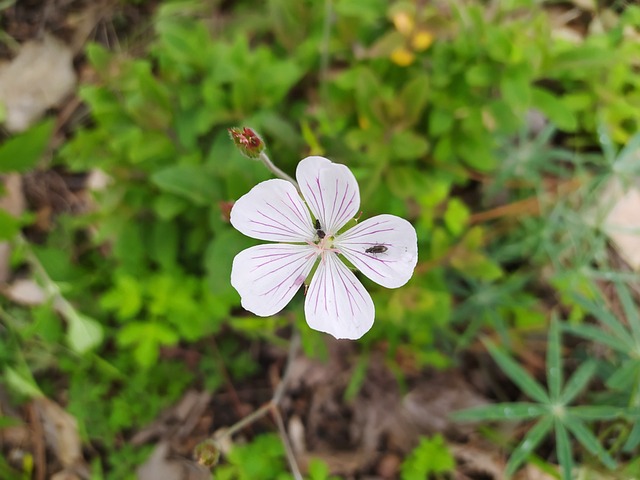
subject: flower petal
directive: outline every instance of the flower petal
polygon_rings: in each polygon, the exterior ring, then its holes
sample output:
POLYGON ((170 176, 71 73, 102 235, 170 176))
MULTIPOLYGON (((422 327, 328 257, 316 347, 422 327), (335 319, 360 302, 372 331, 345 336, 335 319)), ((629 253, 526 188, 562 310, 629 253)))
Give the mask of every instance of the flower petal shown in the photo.
POLYGON ((306 320, 310 327, 316 330, 328 333, 337 338, 357 339, 363 336, 372 326, 375 314, 375 309, 371 297, 357 278, 333 252, 326 252, 324 259, 320 263, 310 285, 305 302, 305 312, 306 320))
POLYGON ((417 237, 415 229, 408 221, 393 215, 379 215, 366 220, 345 232, 335 239, 334 246, 359 270, 366 276, 377 283, 388 288, 396 288, 405 284, 411 277, 417 262, 418 253, 417 246, 417 237))
POLYGON ((307 208, 293 184, 287 181, 279 179, 273 179, 259 183, 246 194, 236 201, 231 211, 230 218, 231 223, 237 230, 250 237, 262 240, 285 242, 300 242, 313 241, 316 232, 307 208))
POLYGON ((255 246, 242 251, 233 260, 231 276, 231 283, 241 296, 241 303, 244 308, 259 316, 268 316, 276 314, 286 306, 293 297, 309 274, 317 257, 314 247, 307 245, 271 244, 255 246))
POLYGON ((359 188, 356 180, 349 168, 344 165, 333 163, 324 157, 310 156, 300 161, 296 171, 296 176, 301 192, 314 216, 320 220, 321 227, 327 235, 333 235, 352 218, 357 214, 360 204, 359 188))

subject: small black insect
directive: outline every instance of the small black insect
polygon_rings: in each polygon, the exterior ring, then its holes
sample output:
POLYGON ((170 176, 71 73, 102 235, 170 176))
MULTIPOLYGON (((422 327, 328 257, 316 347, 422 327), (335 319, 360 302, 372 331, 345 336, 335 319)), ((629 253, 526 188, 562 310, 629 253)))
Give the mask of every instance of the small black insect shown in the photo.
POLYGON ((325 238, 326 234, 325 233, 322 229, 320 222, 317 218, 315 221, 315 225, 316 233, 319 239, 321 239, 325 238))
POLYGON ((389 249, 386 246, 377 244, 373 246, 366 249, 364 253, 376 254, 380 254, 385 252, 389 249))

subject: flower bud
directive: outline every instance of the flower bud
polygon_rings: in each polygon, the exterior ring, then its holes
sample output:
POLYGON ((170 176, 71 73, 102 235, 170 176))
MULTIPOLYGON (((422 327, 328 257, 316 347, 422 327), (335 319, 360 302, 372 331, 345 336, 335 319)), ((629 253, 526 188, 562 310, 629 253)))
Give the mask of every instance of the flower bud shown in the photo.
POLYGON ((194 456, 197 462, 203 466, 211 468, 217 465, 220 455, 220 449, 214 440, 207 439, 196 446, 194 452, 194 456))
POLYGON ((252 159, 257 159, 265 148, 265 144, 258 134, 247 126, 242 128, 234 127, 228 129, 231 138, 236 146, 243 155, 252 159))

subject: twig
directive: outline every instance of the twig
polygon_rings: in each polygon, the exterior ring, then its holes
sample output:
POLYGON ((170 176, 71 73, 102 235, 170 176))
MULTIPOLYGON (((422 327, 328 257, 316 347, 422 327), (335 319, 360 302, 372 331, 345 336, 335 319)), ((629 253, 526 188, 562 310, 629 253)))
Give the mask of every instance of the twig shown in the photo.
POLYGON ((285 428, 283 420, 277 405, 273 405, 271 411, 279 431, 280 436, 285 449, 285 451, 290 468, 295 480, 303 480, 303 478, 298 465, 285 428))
POLYGON ((279 410, 279 406, 287 386, 290 375, 292 365, 300 344, 300 337, 299 332, 295 331, 291 337, 288 355, 282 378, 280 382, 276 387, 271 400, 250 414, 240 420, 227 429, 217 433, 211 438, 200 443, 194 450, 197 458, 199 451, 208 451, 199 447, 208 442, 212 441, 218 445, 223 438, 230 437, 239 431, 263 417, 270 412, 273 416, 279 430, 280 435, 284 445, 288 461, 293 475, 296 480, 303 480, 289 441, 282 417, 279 410))

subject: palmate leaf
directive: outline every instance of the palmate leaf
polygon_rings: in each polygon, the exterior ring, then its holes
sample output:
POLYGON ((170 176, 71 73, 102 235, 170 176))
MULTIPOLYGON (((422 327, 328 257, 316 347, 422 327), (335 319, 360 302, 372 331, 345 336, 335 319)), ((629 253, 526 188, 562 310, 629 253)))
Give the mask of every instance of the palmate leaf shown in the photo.
POLYGON ((546 416, 539 420, 535 426, 530 429, 519 444, 512 453, 506 467, 506 472, 508 476, 513 475, 520 465, 528 458, 532 451, 536 448, 549 432, 553 424, 553 418, 550 416, 546 416))
POLYGON ((493 344, 486 342, 487 348, 493 358, 507 376, 525 393, 530 397, 540 403, 546 404, 550 403, 549 397, 541 385, 524 369, 509 356, 493 344))

